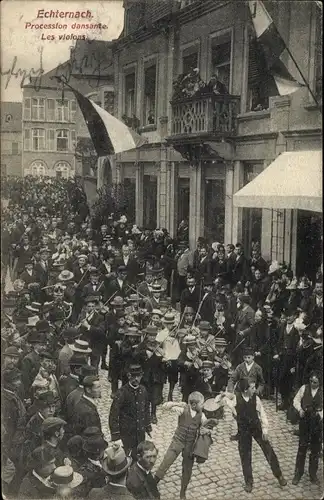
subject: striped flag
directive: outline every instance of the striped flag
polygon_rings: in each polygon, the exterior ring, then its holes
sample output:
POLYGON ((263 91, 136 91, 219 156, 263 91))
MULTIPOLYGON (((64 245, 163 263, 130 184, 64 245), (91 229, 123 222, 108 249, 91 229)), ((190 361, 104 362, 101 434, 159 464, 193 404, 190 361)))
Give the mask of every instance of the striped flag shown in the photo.
POLYGON ((69 87, 73 90, 86 123, 96 151, 99 157, 110 155, 137 148, 144 144, 148 141, 135 132, 105 110, 91 100, 84 96, 75 89, 69 87))
POLYGON ((6 271, 5 279, 5 283, 4 290, 5 294, 7 294, 10 292, 14 291, 13 283, 11 278, 11 274, 9 266, 7 266, 6 271))
POLYGON ((285 95, 290 94, 300 89, 303 85, 293 78, 282 59, 287 50, 286 44, 280 35, 271 17, 264 6, 262 1, 249 1, 249 6, 258 44, 260 45, 263 53, 267 70, 268 76, 273 79, 279 95, 285 95))
POLYGON ((315 0, 318 7, 322 10, 323 10, 323 6, 322 1, 319 1, 315 0))

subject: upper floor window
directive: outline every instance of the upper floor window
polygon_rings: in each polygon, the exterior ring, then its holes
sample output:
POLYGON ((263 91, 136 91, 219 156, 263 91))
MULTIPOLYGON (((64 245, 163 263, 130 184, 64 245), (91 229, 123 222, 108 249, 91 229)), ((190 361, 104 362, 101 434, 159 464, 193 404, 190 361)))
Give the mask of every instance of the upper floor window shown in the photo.
POLYGON ((231 33, 226 33, 226 34, 213 38, 211 44, 211 76, 215 76, 219 82, 223 84, 228 92, 230 91, 231 63, 231 33))
POLYGON ((37 151, 44 150, 45 148, 45 129, 32 129, 32 150, 37 151))
POLYGON ((150 125, 155 124, 156 120, 156 72, 157 68, 155 64, 151 66, 146 68, 144 72, 144 105, 143 109, 144 113, 144 125, 150 125))
POLYGON ((56 113, 57 121, 60 121, 67 122, 69 118, 69 105, 68 100, 63 100, 63 101, 58 99, 57 101, 56 99, 56 113))
POLYGON ((68 151, 68 130, 58 130, 56 134, 56 150, 59 151, 68 151))
POLYGON ((113 115, 114 113, 114 91, 104 91, 103 96, 104 94, 104 109, 108 112, 113 115))
POLYGON ((31 101, 31 119, 34 120, 45 120, 45 99, 43 98, 32 98, 31 101))
POLYGON ((77 101, 73 100, 71 102, 71 122, 75 122, 77 106, 76 107, 76 102, 77 101))
POLYGON ((124 107, 124 113, 127 117, 131 117, 136 114, 135 113, 135 72, 131 72, 133 73, 126 74, 125 77, 125 86, 124 107))
POLYGON ((194 69, 198 67, 198 51, 183 55, 182 60, 182 72, 183 74, 187 74, 189 73, 194 69))

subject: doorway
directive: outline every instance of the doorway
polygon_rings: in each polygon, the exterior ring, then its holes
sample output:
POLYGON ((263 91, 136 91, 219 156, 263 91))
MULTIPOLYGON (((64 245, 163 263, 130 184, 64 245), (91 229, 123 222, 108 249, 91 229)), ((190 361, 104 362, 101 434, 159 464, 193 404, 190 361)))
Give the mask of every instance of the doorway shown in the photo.
POLYGON ((152 229, 156 229, 157 225, 157 177, 153 175, 144 175, 143 190, 143 212, 144 228, 152 230, 152 229))
POLYGON ((299 210, 297 216, 297 247, 296 270, 296 275, 299 277, 306 275, 310 280, 315 281, 316 273, 322 262, 322 215, 312 212, 299 210))

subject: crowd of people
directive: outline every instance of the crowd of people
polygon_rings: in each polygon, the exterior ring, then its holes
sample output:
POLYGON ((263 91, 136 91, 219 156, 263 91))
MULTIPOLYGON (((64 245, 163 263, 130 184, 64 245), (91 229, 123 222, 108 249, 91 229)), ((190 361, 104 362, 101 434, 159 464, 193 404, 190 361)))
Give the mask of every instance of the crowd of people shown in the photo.
POLYGON ((1 325, 2 379, 2 489, 6 498, 114 498, 119 495, 129 499, 160 498, 158 484, 181 452, 182 458, 181 499, 185 498, 194 464, 207 460, 213 430, 224 415, 224 406, 231 408, 238 431, 230 437, 238 443, 246 491, 251 493, 253 486, 251 447, 253 437, 259 445, 281 487, 287 486, 277 456, 268 439, 268 422, 262 399, 274 399, 278 411, 284 411, 300 437, 293 483, 297 485, 304 473, 306 454, 310 448, 309 473, 311 482, 318 483, 317 475, 322 443, 322 324, 323 302, 322 269, 314 276, 295 276, 287 264, 267 261, 261 256, 259 243, 254 243, 250 257, 245 255, 241 244, 210 243, 199 237, 195 250, 191 250, 186 239, 172 239, 165 229, 146 230, 128 222, 126 217, 107 213, 100 227, 94 226, 82 186, 74 180, 27 177, 5 185, 9 203, 2 211, 2 321, 1 325), (160 404, 164 410, 176 412, 180 418, 171 443, 154 476, 150 473, 157 459, 157 450, 151 438, 152 425, 159 425, 156 410, 160 404), (109 414, 110 444, 106 441, 96 403, 102 392, 99 370, 108 377, 112 402, 109 414), (182 403, 173 400, 177 383, 182 393, 182 403), (162 401, 165 386, 167 390, 167 401, 162 401))

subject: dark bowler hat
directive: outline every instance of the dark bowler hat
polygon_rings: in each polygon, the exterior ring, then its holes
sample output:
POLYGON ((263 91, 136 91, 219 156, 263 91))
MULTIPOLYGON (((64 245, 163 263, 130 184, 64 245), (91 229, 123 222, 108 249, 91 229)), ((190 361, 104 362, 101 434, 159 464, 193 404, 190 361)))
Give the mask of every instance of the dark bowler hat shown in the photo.
POLYGON ((126 304, 126 303, 123 298, 119 296, 115 296, 113 300, 111 301, 111 305, 114 306, 122 306, 126 304))
POLYGON ((201 321, 199 325, 199 329, 204 331, 208 331, 212 329, 211 328, 210 322, 206 321, 201 321))
POLYGON ((41 321, 38 321, 35 327, 36 327, 36 331, 40 333, 49 333, 50 331, 50 325, 48 321, 44 320, 39 320, 41 321))
POLYGON ((89 272, 90 275, 98 275, 100 274, 99 270, 95 267, 90 267, 89 272))
POLYGON ((156 338, 155 337, 157 336, 158 330, 156 326, 152 325, 148 325, 144 331, 145 332, 147 336, 156 338))
POLYGON ((68 341, 71 340, 75 340, 79 335, 79 333, 77 329, 73 327, 69 327, 64 330, 63 329, 62 336, 63 338, 68 341))
POLYGON ((111 476, 119 475, 126 471, 130 466, 132 462, 131 458, 126 456, 124 449, 120 447, 116 449, 113 445, 107 449, 106 454, 105 460, 103 466, 104 470, 111 476))
POLYGON ((44 359, 54 360, 55 359, 55 355, 53 353, 46 351, 44 351, 40 353, 39 356, 44 359))
POLYGON ((122 265, 119 265, 117 268, 117 272, 119 273, 123 272, 126 273, 127 271, 127 270, 126 266, 122 265))
POLYGON ((4 352, 4 356, 17 357, 19 358, 20 356, 20 354, 17 348, 13 346, 9 346, 11 347, 6 348, 4 352))
POLYGON ((95 437, 103 437, 103 434, 99 427, 94 426, 90 426, 92 427, 88 427, 83 431, 82 436, 82 438, 86 440, 87 439, 95 437))
POLYGON ((97 370, 95 366, 89 365, 87 364, 85 364, 81 366, 81 376, 83 377, 92 376, 90 375, 95 375, 97 374, 97 370))
POLYGON ((80 366, 80 367, 84 365, 86 361, 86 358, 88 355, 83 354, 79 352, 75 352, 77 353, 74 353, 69 362, 69 365, 72 366, 80 366))
POLYGON ((44 344, 46 343, 46 339, 42 333, 40 332, 35 331, 31 331, 28 336, 27 339, 28 343, 37 343, 44 344))
POLYGON ((131 374, 132 375, 142 375, 143 373, 143 369, 141 365, 137 363, 130 363, 127 368, 127 373, 131 374))
POLYGON ((45 432, 53 428, 61 427, 66 425, 68 423, 67 422, 60 418, 56 417, 48 417, 42 422, 41 427, 43 432, 45 432))
POLYGON ((241 294, 239 295, 237 296, 239 297, 237 297, 240 302, 244 304, 250 304, 251 300, 251 297, 249 295, 241 294))
POLYGON ((100 435, 95 435, 87 438, 83 440, 83 450, 88 453, 92 454, 96 454, 103 451, 107 448, 108 444, 108 442, 100 435))
POLYGON ((245 347, 243 351, 243 356, 253 355, 254 357, 254 350, 250 347, 245 347))

